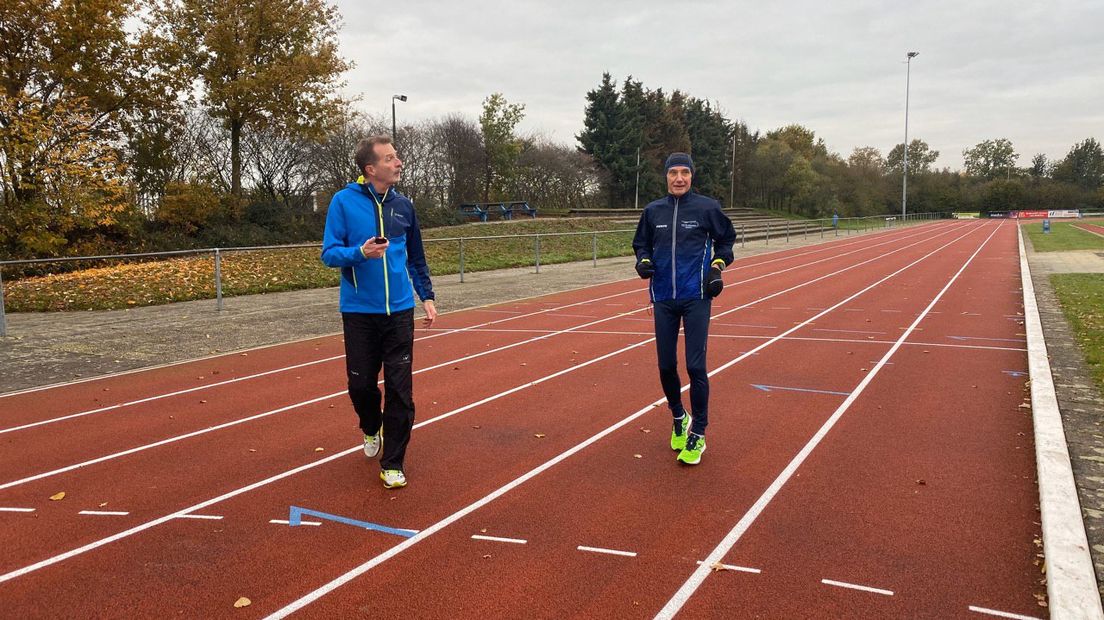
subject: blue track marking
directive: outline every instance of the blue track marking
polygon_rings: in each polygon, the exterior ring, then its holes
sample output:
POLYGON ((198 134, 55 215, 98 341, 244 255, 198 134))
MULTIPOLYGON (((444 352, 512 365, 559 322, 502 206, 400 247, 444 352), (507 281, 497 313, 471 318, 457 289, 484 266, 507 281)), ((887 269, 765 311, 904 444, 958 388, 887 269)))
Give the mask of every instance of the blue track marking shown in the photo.
POLYGON ((803 392, 823 394, 840 395, 846 396, 850 395, 850 392, 845 392, 792 387, 774 386, 758 384, 750 384, 754 387, 762 391, 769 392, 774 390, 803 392))
POLYGON ((409 538, 417 534, 418 530, 413 530, 389 527, 377 524, 312 510, 291 505, 289 516, 289 525, 293 527, 301 525, 303 515, 311 516, 322 519, 329 520, 361 528, 409 538))
POLYGON ((1002 372, 1012 377, 1019 377, 1026 376, 1029 374, 1025 371, 1007 370, 1003 370, 1002 372))

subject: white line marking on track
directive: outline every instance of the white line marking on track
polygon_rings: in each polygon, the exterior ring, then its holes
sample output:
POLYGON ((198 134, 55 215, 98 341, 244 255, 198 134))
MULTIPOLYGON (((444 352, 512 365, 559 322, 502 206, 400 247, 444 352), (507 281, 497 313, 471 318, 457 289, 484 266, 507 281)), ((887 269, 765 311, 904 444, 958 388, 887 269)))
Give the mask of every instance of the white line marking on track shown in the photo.
POLYGON ((222 515, 189 514, 182 514, 184 515, 179 515, 175 518, 186 519, 213 520, 220 520, 224 518, 222 515))
POLYGON ((628 557, 636 557, 638 553, 633 552, 586 546, 577 546, 577 549, 581 551, 612 555, 628 557))
POLYGON ((83 510, 77 513, 81 515, 102 516, 126 516, 130 514, 129 512, 125 511, 107 511, 87 510, 83 510))
MULTIPOLYGON (((316 526, 320 526, 323 524, 320 522, 304 520, 301 520, 300 525, 316 526)), ((272 524, 290 525, 290 522, 287 520, 273 519, 268 522, 272 524)))
POLYGON ((889 590, 844 582, 827 579, 822 579, 821 583, 827 585, 873 593, 889 596, 893 596, 893 592, 889 590))
POLYGON ((472 535, 471 538, 477 540, 518 544, 526 544, 528 540, 522 539, 509 538, 480 535, 472 535))
MULTIPOLYGON (((709 568, 718 567, 724 570, 743 572, 758 574, 762 573, 761 569, 718 563, 710 566, 709 568)), ((697 565, 702 565, 703 561, 697 561, 697 565)))
MULTIPOLYGON (((228 352, 188 359, 101 375, 12 391, 0 394, 0 399, 69 386, 92 382, 203 361, 236 356, 244 352, 250 352, 338 336, 342 334, 338 333, 313 336, 289 342, 263 345, 228 352)), ((900 231, 893 231, 885 234, 875 233, 853 241, 839 242, 831 240, 816 245, 814 249, 807 252, 793 253, 792 248, 788 248, 740 258, 725 271, 732 272, 817 253, 826 250, 832 250, 892 236, 900 231), (746 264, 749 259, 784 254, 776 258, 746 264)), ((636 289, 566 306, 564 308, 585 303, 590 303, 637 292, 647 289, 636 289)), ((450 330, 433 329, 427 331, 440 331, 446 334, 467 330, 471 328, 457 328, 450 330)), ((481 311, 498 304, 490 304, 465 309, 465 311, 481 311)), ((590 285, 558 292, 563 294, 591 287, 590 285)), ((610 284, 629 280, 636 281, 636 276, 605 283, 610 284)), ((918 234, 900 234, 900 239, 908 239, 918 234)), ((876 247, 885 243, 877 243, 865 247, 876 247)), ((482 325, 487 325, 500 321, 494 321, 482 325)), ((947 225, 943 228, 949 228, 953 225, 947 225)))
POLYGON ((281 368, 218 382, 203 385, 126 402, 49 419, 0 430, 0 434, 8 433, 95 414, 172 397, 261 377, 343 358, 345 356, 339 355, 281 368))
POLYGON ((1023 615, 980 607, 971 605, 968 609, 973 612, 990 615, 1003 618, 1007 618, 1017 620, 1040 620, 1039 617, 1023 615))
MULTIPOLYGON (((884 365, 896 352, 918 324, 931 310, 1001 227, 999 223, 961 267, 883 356, 880 362, 862 380, 776 478, 730 532, 715 548, 705 560, 707 564, 719 561, 728 553, 806 459, 881 370, 884 365)), ((709 569, 703 565, 697 568, 655 617, 659 619, 672 619, 709 575, 709 569)), ((864 289, 853 296, 857 297, 868 288, 864 289)), ((973 230, 984 229, 976 226, 973 230)))
POLYGON ((0 512, 13 512, 24 513, 33 512, 37 509, 32 508, 10 507, 0 507, 0 512))
MULTIPOLYGON (((631 423, 665 401, 661 398, 532 470, 474 503, 456 512, 412 537, 277 611, 269 618, 283 618, 426 538, 491 502, 606 436, 631 423)), ((280 473, 126 530, 13 571, 0 575, 0 584, 123 539, 165 523, 177 517, 197 511, 350 455, 362 452, 362 445, 357 445, 343 451, 280 473)), ((964 228, 956 226, 926 238, 772 294, 727 311, 720 316, 815 283, 917 245, 964 228)), ((711 376, 752 355, 819 317, 819 315, 788 330, 711 372, 711 376)), ((964 234, 844 300, 841 305, 972 233, 972 228, 964 234)), ((415 430, 440 418, 434 418, 416 425, 415 430)), ((624 350, 652 342, 648 339, 624 350)), ((688 384, 680 389, 684 392, 690 388, 688 384)))
MULTIPOLYGON (((632 423, 666 401, 665 397, 655 401, 533 469, 480 499, 422 530, 420 534, 404 541, 347 572, 267 616, 266 620, 276 620, 284 618, 324 596, 468 515, 476 511, 607 436, 632 423)), ((810 318, 708 373, 710 377, 753 355, 827 313, 845 304, 976 231, 979 227, 970 227, 967 232, 848 297, 820 314, 810 318)), ((727 311, 718 316, 739 310, 774 297, 815 283, 832 276, 847 271, 921 243, 916 242, 871 259, 866 260, 727 311)), ((362 450, 360 446, 348 449, 346 455, 362 450)), ((944 234, 940 233, 924 240, 929 241, 944 234)), ((690 390, 688 384, 681 388, 682 393, 690 390)), ((51 559, 39 563, 52 563, 61 559, 51 559)), ((0 583, 6 580, 8 576, 0 576, 0 583)), ((949 232, 957 231, 960 227, 956 227, 949 232)))
MULTIPOLYGON (((1 484, 1 490, 117 458, 240 424, 344 395, 344 391, 338 392, 218 425, 195 431, 72 465, 1 484)), ((645 306, 609 317, 578 325, 564 330, 554 331, 544 335, 466 356, 414 371, 414 375, 534 342, 550 338, 559 334, 570 333, 601 323, 625 317, 651 307, 645 306)), ((865 264, 921 243, 929 238, 898 248, 878 257, 872 258, 767 296, 718 314, 714 318, 726 315, 739 310, 865 264)), ((511 319, 502 319, 467 328, 461 328, 451 332, 441 332, 419 339, 424 340, 438 336, 467 331, 511 319)), ((746 279, 735 284, 748 282, 798 268, 794 267, 746 279)), ((621 349, 619 353, 652 341, 654 337, 644 342, 621 349)), ((589 302, 578 302, 555 308, 561 309, 589 302)), ((594 301, 612 298, 625 293, 618 293, 594 301)), ((470 406, 481 404, 490 401, 484 400, 470 406)), ((462 408, 451 413, 458 413, 466 409, 462 408)), ((843 255, 847 255, 860 250, 854 250, 843 255)), ((940 236, 947 233, 941 233, 931 238, 940 236)), ((820 261, 800 265, 805 266, 820 261)), ((528 385, 536 385, 539 381, 528 385)), ((433 419, 441 419, 447 415, 433 419)), ((537 314, 545 311, 530 313, 537 314)))

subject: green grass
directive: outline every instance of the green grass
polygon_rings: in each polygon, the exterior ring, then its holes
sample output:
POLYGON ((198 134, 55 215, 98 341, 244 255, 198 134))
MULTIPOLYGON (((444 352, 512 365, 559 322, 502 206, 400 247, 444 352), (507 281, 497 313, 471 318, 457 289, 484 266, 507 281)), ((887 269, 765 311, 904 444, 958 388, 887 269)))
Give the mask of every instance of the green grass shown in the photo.
POLYGON ((1051 220, 1051 233, 1044 233, 1042 222, 1035 222, 1021 225, 1023 230, 1027 234, 1031 241, 1035 251, 1041 252, 1083 250, 1104 250, 1104 238, 1073 226, 1071 222, 1063 222, 1051 220))
POLYGON ((1104 395, 1104 274, 1051 274, 1051 281, 1064 312, 1074 331, 1099 391, 1104 395))
MULTIPOLYGON (((104 267, 4 282, 4 304, 7 312, 121 309, 199 299, 209 299, 215 296, 213 256, 205 255, 153 261, 129 262, 104 262, 104 267)), ((585 232, 635 229, 635 224, 600 218, 569 219, 531 219, 428 229, 423 232, 428 263, 434 275, 453 274, 459 271, 459 241, 433 241, 464 236, 464 270, 468 272, 534 265, 536 238, 487 239, 492 236, 543 233, 585 232)), ((221 266, 223 295, 228 296, 338 286, 338 271, 321 264, 318 247, 282 250, 224 253, 221 266)), ((594 234, 583 234, 566 237, 542 237, 540 243, 540 264, 551 264, 591 259, 593 255, 594 234)), ((633 231, 597 234, 598 258, 630 255, 633 231)))

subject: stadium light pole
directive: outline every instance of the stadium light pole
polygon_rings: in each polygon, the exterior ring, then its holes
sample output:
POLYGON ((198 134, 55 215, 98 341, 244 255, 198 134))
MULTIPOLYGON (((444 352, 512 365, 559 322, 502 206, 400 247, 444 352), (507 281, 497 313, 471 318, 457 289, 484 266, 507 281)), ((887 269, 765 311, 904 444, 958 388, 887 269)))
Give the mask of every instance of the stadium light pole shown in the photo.
POLYGON ((904 149, 902 187, 902 221, 906 218, 907 195, 907 186, 908 140, 908 121, 910 73, 911 59, 917 56, 920 52, 912 51, 906 53, 906 103, 904 149))
POLYGON ((634 209, 639 209, 639 196, 640 156, 640 148, 638 145, 636 156, 636 177, 635 188, 634 209))
POLYGON ((403 94, 396 94, 392 96, 392 140, 397 143, 396 119, 395 102, 396 100, 406 102, 407 100, 407 96, 403 94))

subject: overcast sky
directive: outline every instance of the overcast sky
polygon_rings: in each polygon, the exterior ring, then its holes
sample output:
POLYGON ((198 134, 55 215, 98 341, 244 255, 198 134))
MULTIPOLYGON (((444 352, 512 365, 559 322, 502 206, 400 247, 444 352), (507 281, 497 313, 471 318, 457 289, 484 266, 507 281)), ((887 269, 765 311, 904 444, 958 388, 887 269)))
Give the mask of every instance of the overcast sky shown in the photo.
POLYGON ((492 2, 464 0, 408 0, 386 3, 361 0, 335 0, 345 21, 340 36, 341 53, 357 66, 347 74, 346 96, 361 96, 360 109, 390 119, 391 94, 408 94, 409 102, 396 104, 400 124, 458 112, 476 120, 484 98, 494 91, 526 107, 520 131, 540 133, 572 146, 582 126, 586 92, 597 87, 605 70, 620 84, 630 74, 650 89, 676 90, 716 103, 725 114, 763 132, 790 123, 804 124, 844 158, 857 146, 871 145, 884 153, 903 140, 907 50, 919 51, 911 66, 909 137, 922 139, 940 153, 938 167, 962 168, 962 151, 983 140, 1004 137, 1012 141, 1024 167, 1037 152, 1056 160, 1085 137, 1104 138, 1104 1, 913 1, 833 0, 735 2, 583 0, 492 2))

